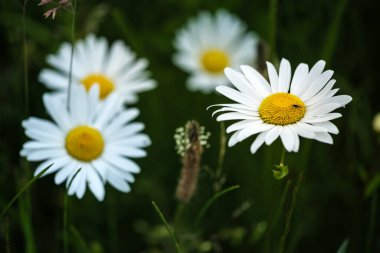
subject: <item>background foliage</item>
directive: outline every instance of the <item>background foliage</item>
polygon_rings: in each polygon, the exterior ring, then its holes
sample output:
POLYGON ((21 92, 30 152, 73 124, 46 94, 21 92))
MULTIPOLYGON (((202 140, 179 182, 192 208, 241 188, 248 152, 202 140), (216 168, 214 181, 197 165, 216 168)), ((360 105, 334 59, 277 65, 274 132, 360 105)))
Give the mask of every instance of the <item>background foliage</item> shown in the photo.
MULTIPOLYGON (((186 0, 134 1, 116 0, 112 1, 78 0, 76 37, 80 38, 91 32, 104 36, 111 41, 123 39, 139 56, 149 58, 152 75, 160 83, 156 90, 142 94, 136 106, 142 110, 139 120, 146 123, 146 131, 154 143, 148 150, 148 157, 137 162, 143 167, 130 194, 123 194, 107 186, 106 200, 101 204, 88 192, 82 201, 70 197, 70 223, 75 228, 70 235, 72 252, 85 252, 86 248, 94 252, 176 252, 167 233, 151 205, 152 199, 156 202, 169 221, 173 221, 177 204, 174 195, 181 164, 174 150, 173 131, 190 119, 196 119, 212 133, 211 148, 204 153, 203 164, 206 169, 202 169, 197 196, 186 208, 177 230, 180 241, 192 252, 271 252, 276 250, 284 223, 285 211, 290 205, 292 189, 301 169, 304 173, 294 218, 287 243, 287 252, 336 252, 344 240, 348 238, 348 252, 380 252, 379 203, 378 199, 379 171, 379 137, 372 131, 371 122, 374 114, 380 110, 378 62, 379 56, 377 32, 378 2, 367 0, 344 0, 278 1, 276 48, 278 58, 287 57, 294 67, 301 62, 312 64, 323 58, 335 72, 334 76, 341 93, 351 95, 354 101, 342 110, 344 117, 335 121, 340 130, 332 146, 302 139, 300 153, 287 155, 286 161, 290 166, 290 187, 278 219, 268 234, 268 221, 278 209, 278 204, 287 180, 275 181, 272 175, 273 165, 279 162, 281 148, 278 141, 270 147, 262 147, 256 155, 249 154, 249 140, 226 151, 224 169, 226 180, 225 187, 237 184, 241 187, 223 196, 212 206, 198 229, 190 229, 194 218, 204 204, 213 194, 213 179, 207 171, 215 170, 218 158, 220 127, 205 108, 212 104, 227 101, 222 96, 189 92, 184 85, 187 75, 173 65, 171 58, 173 51, 172 40, 177 29, 200 10, 215 10, 222 7, 236 14, 265 40, 269 39, 269 1, 186 0)), ((25 138, 19 122, 26 118, 23 83, 22 0, 1 0, 0 5, 0 74, 1 78, 0 91, 0 203, 1 210, 30 177, 35 164, 28 166, 19 156, 19 151, 25 138)), ((51 175, 35 182, 29 193, 30 205, 15 204, 1 223, 1 252, 5 252, 6 233, 10 238, 11 252, 60 252, 62 247, 62 211, 64 186, 55 186, 51 175), (31 214, 32 226, 26 220, 31 214), (29 229, 29 242, 24 236, 29 229)), ((72 14, 61 10, 54 20, 42 18, 46 8, 37 6, 38 2, 33 0, 26 4, 26 41, 28 50, 29 100, 29 114, 47 118, 41 97, 45 89, 37 80, 38 72, 45 67, 46 54, 55 53, 61 43, 70 40, 70 26, 72 14)))

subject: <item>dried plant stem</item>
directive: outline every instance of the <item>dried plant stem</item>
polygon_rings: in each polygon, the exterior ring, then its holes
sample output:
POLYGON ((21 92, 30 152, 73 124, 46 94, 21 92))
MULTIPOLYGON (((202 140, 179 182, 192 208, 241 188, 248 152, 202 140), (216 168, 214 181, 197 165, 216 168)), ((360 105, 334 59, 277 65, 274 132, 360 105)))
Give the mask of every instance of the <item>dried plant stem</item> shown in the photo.
POLYGON ((303 172, 301 171, 297 181, 297 183, 293 190, 293 193, 291 205, 286 215, 286 222, 284 230, 280 240, 279 253, 283 253, 285 251, 285 247, 286 239, 291 227, 292 217, 296 206, 299 189, 303 178, 303 172))
POLYGON ((269 11, 269 36, 270 54, 270 58, 273 60, 275 58, 276 54, 276 38, 277 18, 277 8, 278 0, 270 0, 269 11))
POLYGON ((182 251, 181 246, 177 240, 175 235, 173 231, 171 229, 164 216, 159 208, 155 203, 156 202, 152 201, 152 204, 155 210, 158 214, 160 218, 168 232, 176 248, 177 253, 182 253, 182 251))
POLYGON ((71 27, 71 48, 70 63, 69 70, 67 98, 67 106, 68 112, 70 109, 70 104, 72 85, 72 79, 73 61, 75 45, 75 32, 76 14, 76 10, 77 0, 73 0, 72 2, 72 6, 73 10, 72 15, 73 15, 71 27))
POLYGON ((226 144, 227 140, 225 130, 225 126, 224 122, 221 122, 220 127, 220 143, 218 159, 217 167, 216 169, 215 176, 214 191, 216 192, 220 191, 223 186, 224 180, 222 176, 224 161, 226 150, 226 144))

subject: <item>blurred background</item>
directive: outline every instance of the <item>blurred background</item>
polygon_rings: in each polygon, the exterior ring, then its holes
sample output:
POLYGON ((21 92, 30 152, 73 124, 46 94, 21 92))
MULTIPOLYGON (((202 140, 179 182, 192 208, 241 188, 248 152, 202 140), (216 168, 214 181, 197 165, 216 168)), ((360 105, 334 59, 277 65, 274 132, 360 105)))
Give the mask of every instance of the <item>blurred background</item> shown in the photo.
MULTIPOLYGON (((337 252, 344 241, 348 240, 347 252, 380 252, 380 212, 378 195, 380 183, 380 139, 371 126, 375 114, 380 111, 378 61, 380 57, 378 47, 378 2, 368 0, 345 0, 277 1, 276 56, 289 59, 293 67, 302 62, 312 65, 320 59, 326 60, 329 68, 333 69, 339 93, 353 96, 353 101, 345 108, 340 110, 344 117, 334 121, 341 133, 334 137, 334 146, 302 139, 298 154, 287 154, 286 159, 290 172, 286 179, 278 181, 273 178, 272 171, 280 159, 281 146, 278 140, 271 147, 263 146, 254 156, 248 151, 253 138, 226 150, 223 172, 225 179, 224 188, 238 184, 240 188, 224 195, 211 206, 199 227, 193 228, 194 218, 214 193, 213 172, 217 168, 220 145, 221 127, 206 109, 211 104, 228 102, 226 98, 216 94, 205 95, 199 92, 189 92, 185 86, 187 75, 171 63, 174 50, 172 41, 177 30, 201 10, 213 11, 223 8, 235 14, 265 41, 269 39, 270 1, 258 0, 208 0, 113 1, 77 0, 75 37, 82 38, 89 32, 106 37, 111 42, 122 38, 140 57, 149 58, 152 77, 158 81, 157 89, 141 94, 137 106, 142 111, 138 119, 144 123, 153 144, 147 149, 148 157, 136 161, 143 168, 128 194, 120 193, 107 185, 105 201, 99 203, 88 191, 82 201, 70 196, 70 252, 123 252, 168 253, 176 250, 150 201, 155 201, 171 224, 174 219, 177 204, 175 192, 181 167, 180 159, 175 150, 173 136, 176 128, 185 124, 187 120, 195 119, 211 133, 210 148, 205 151, 196 195, 186 207, 176 231, 179 239, 188 252, 276 252, 285 223, 285 214, 291 203, 293 188, 302 169, 303 176, 286 246, 286 252, 337 252), (282 194, 285 198, 282 209, 279 205, 282 194), (272 218, 278 210, 279 214, 275 222, 272 218), (288 183, 287 195, 283 193, 288 183)), ((36 80, 39 72, 48 65, 45 61, 48 54, 55 53, 63 41, 70 41, 72 13, 59 11, 54 20, 44 18, 43 13, 48 10, 48 6, 38 6, 37 0, 27 1, 25 12, 25 34, 28 51, 29 101, 29 112, 25 111, 24 91, 22 14, 24 3, 20 0, 1 0, 0 19, 0 206, 1 210, 31 177, 36 164, 27 165, 18 155, 25 138, 20 122, 29 115, 48 119, 40 97, 47 89, 36 80)), ((26 201, 16 202, 1 222, 0 252, 6 252, 5 242, 9 236, 11 252, 62 252, 62 210, 65 187, 54 185, 53 176, 49 175, 35 183, 25 197, 26 201)))

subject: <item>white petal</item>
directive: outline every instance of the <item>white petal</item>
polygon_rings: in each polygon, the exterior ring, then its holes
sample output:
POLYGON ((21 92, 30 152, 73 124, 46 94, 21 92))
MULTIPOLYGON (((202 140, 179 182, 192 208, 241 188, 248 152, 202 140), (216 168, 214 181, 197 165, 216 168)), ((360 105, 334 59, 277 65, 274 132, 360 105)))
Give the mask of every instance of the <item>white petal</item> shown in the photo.
POLYGON ((105 191, 104 186, 101 180, 99 175, 97 174, 95 169, 94 168, 90 168, 92 169, 88 170, 87 175, 88 184, 89 188, 94 195, 97 199, 99 201, 103 201, 105 195, 105 191))
POLYGON ((267 66, 268 74, 270 82, 270 83, 272 90, 273 93, 277 93, 279 91, 278 84, 278 80, 279 78, 276 70, 272 63, 268 62, 266 62, 267 66))
POLYGON ((315 134, 315 139, 321 142, 329 144, 333 144, 333 140, 330 134, 326 133, 323 133, 319 132, 315 134))
POLYGON ((290 129, 290 128, 285 126, 285 127, 282 128, 282 132, 280 134, 281 139, 284 146, 287 151, 290 152, 292 151, 294 143, 294 137, 290 129))
POLYGON ((122 179, 119 177, 118 177, 111 172, 112 173, 107 173, 107 180, 113 187, 122 192, 124 192, 126 193, 130 191, 131 190, 130 187, 127 182, 126 182, 122 179))
POLYGON ((250 150, 252 154, 256 153, 256 152, 260 146, 264 143, 265 139, 266 132, 263 132, 261 133, 257 136, 255 140, 252 144, 250 148, 250 150))
POLYGON ((274 127, 274 125, 273 125, 260 122, 256 124, 248 127, 242 130, 238 136, 238 140, 241 141, 255 134, 266 131, 274 127))
POLYGON ((283 92, 287 93, 289 90, 290 83, 291 77, 291 67, 289 61, 284 58, 283 58, 280 63, 279 76, 278 84, 279 92, 283 92))
POLYGON ((301 89, 302 91, 306 83, 304 83, 306 78, 308 74, 308 71, 309 69, 307 64, 302 63, 298 65, 294 73, 290 89, 291 93, 296 95, 299 96, 301 89))
POLYGON ((271 89, 269 84, 261 74, 251 67, 247 65, 242 65, 240 67, 246 77, 253 86, 252 87, 257 91, 259 96, 263 98, 264 98, 271 94, 271 89))
POLYGON ((283 127, 276 126, 274 127, 268 131, 268 132, 265 137, 265 141, 266 145, 271 145, 279 136, 281 132, 282 128, 283 127))

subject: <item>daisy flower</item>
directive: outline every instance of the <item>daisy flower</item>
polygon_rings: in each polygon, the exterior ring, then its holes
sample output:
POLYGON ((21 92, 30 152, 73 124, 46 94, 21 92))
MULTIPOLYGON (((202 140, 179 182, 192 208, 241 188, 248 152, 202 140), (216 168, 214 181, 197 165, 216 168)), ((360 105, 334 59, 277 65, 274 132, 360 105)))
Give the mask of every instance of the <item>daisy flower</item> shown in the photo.
POLYGON ((218 86, 215 90, 237 103, 225 104, 219 104, 222 108, 213 113, 224 112, 217 117, 217 121, 240 120, 227 128, 227 133, 234 132, 229 140, 228 146, 232 146, 253 135, 258 134, 250 149, 253 154, 265 142, 268 146, 280 137, 285 149, 290 152, 295 152, 299 151, 300 137, 314 139, 325 143, 332 144, 333 140, 330 134, 338 134, 338 128, 329 121, 343 116, 333 110, 343 107, 353 99, 347 95, 334 96, 339 89, 333 89, 335 80, 331 78, 333 74, 332 70, 323 71, 325 66, 325 61, 318 61, 311 69, 304 63, 298 65, 292 77, 291 68, 288 60, 282 59, 278 73, 271 63, 267 63, 269 82, 258 72, 254 68, 244 65, 240 67, 243 73, 227 68, 224 72, 236 89, 224 86, 218 86))
POLYGON ((207 93, 214 91, 215 87, 219 85, 227 85, 228 81, 222 71, 227 67, 237 67, 242 64, 254 64, 256 59, 258 39, 254 33, 247 33, 245 25, 235 16, 224 10, 218 10, 214 16, 209 13, 203 12, 193 19, 181 30, 177 34, 174 43, 177 52, 174 56, 174 63, 190 74, 187 84, 190 90, 198 90, 207 93))
MULTIPOLYGON (((148 74, 145 70, 148 64, 147 59, 136 59, 136 55, 121 41, 116 41, 109 47, 106 38, 96 38, 92 33, 83 40, 77 42, 74 49, 72 75, 72 81, 73 85, 84 86, 88 92, 94 84, 98 84, 100 88, 100 98, 104 99, 110 94, 114 92, 121 95, 123 103, 135 103, 138 99, 137 94, 143 91, 152 89, 156 86, 156 82, 148 78, 148 74)), ((39 81, 57 93, 62 94, 66 96, 68 87, 68 78, 70 70, 71 48, 71 43, 63 43, 57 54, 47 56, 47 62, 55 69, 43 69, 39 76, 39 81)))
POLYGON ((99 87, 95 84, 88 93, 83 86, 74 87, 68 111, 65 102, 54 96, 45 94, 43 98, 44 104, 53 121, 50 121, 32 117, 22 122, 26 135, 32 139, 24 144, 20 154, 32 162, 42 162, 36 169, 34 175, 38 174, 50 165, 52 165, 44 174, 56 173, 54 179, 56 184, 60 184, 66 181, 66 187, 80 168, 79 173, 75 176, 68 190, 69 195, 76 195, 79 199, 84 196, 87 186, 99 201, 103 201, 105 194, 104 185, 108 182, 119 191, 126 192, 131 191, 130 184, 135 180, 133 174, 140 172, 140 168, 131 158, 146 157, 146 152, 142 149, 151 144, 148 136, 140 132, 145 126, 141 123, 131 121, 139 115, 138 109, 122 109, 120 97, 115 94, 110 95, 101 103, 99 97, 99 87))

